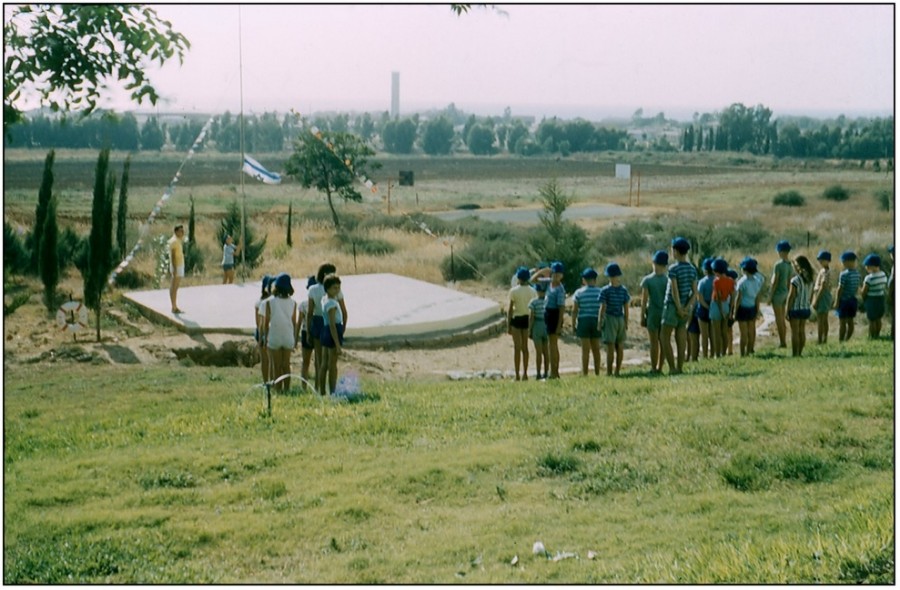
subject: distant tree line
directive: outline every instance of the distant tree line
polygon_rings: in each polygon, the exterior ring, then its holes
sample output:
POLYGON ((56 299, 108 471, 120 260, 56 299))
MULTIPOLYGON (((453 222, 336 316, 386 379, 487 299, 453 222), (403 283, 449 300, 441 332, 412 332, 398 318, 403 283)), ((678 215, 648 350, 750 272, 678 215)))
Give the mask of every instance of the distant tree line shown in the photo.
MULTIPOLYGON (((435 156, 466 152, 482 156, 504 153, 526 156, 649 149, 664 151, 705 152, 744 152, 778 157, 867 159, 894 158, 894 117, 820 120, 807 117, 788 117, 772 120, 772 111, 762 104, 751 108, 736 102, 718 113, 695 114, 693 121, 685 124, 667 120, 662 112, 647 118, 639 108, 631 118, 605 127, 583 119, 545 118, 535 125, 530 118, 513 117, 508 106, 501 117, 479 117, 461 111, 452 103, 442 110, 395 119, 386 112, 320 115, 304 122, 297 114, 266 113, 241 116, 228 112, 215 116, 205 148, 228 153, 240 151, 242 126, 245 152, 255 153, 288 151, 306 124, 334 133, 352 133, 379 150, 395 154, 422 153, 435 156)), ((99 113, 88 117, 73 116, 51 117, 39 114, 11 127, 4 139, 6 147, 111 149, 129 151, 158 151, 165 148, 183 151, 190 149, 207 119, 196 114, 162 124, 156 116, 149 116, 140 124, 134 114, 99 113)))

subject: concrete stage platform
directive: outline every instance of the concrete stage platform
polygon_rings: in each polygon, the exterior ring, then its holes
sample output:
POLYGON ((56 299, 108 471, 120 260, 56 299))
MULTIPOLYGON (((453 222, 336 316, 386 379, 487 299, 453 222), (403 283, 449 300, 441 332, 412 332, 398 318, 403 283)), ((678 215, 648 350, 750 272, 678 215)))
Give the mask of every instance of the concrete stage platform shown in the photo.
MULTIPOLYGON (((433 284, 397 275, 396 274, 342 275, 342 287, 349 318, 345 335, 348 348, 387 345, 395 343, 430 345, 469 340, 497 333, 504 328, 505 317, 497 302, 433 284)), ((187 333, 224 333, 254 335, 254 305, 260 295, 261 285, 259 281, 242 284, 191 286, 189 277, 178 291, 178 305, 185 313, 175 315, 171 313, 168 289, 127 292, 122 295, 138 306, 145 315, 159 321, 168 323, 187 333)), ((293 278, 294 298, 298 303, 306 298, 305 277, 293 278)))

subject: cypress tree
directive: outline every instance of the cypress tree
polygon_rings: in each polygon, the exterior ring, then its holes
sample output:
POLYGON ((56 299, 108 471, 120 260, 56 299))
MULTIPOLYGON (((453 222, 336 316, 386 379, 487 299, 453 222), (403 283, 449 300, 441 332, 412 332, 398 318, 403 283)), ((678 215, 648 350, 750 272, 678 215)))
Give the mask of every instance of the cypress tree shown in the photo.
POLYGON ((130 164, 130 154, 126 159, 124 164, 118 201, 116 231, 116 241, 119 257, 124 257, 127 252, 127 199, 130 164))
POLYGON ((30 271, 35 274, 40 274, 40 248, 47 211, 52 194, 52 187, 54 179, 52 170, 55 158, 55 150, 51 149, 46 156, 41 184, 39 189, 38 200, 35 212, 35 219, 32 234, 31 247, 32 245, 30 271))
POLYGON ((204 267, 202 253, 197 245, 197 240, 195 232, 195 214, 194 199, 192 194, 189 199, 190 205, 188 223, 188 234, 184 244, 185 268, 186 272, 195 270, 202 271, 204 267))
POLYGON ((59 231, 57 222, 56 203, 56 198, 52 196, 47 206, 45 221, 38 247, 40 255, 40 273, 44 288, 44 303, 48 310, 52 312, 56 302, 56 290, 58 285, 60 272, 59 264, 58 245, 59 231))
POLYGON ((253 226, 248 223, 242 234, 241 223, 241 208, 236 199, 228 206, 217 236, 219 244, 223 244, 226 236, 231 235, 237 242, 242 239, 241 247, 243 253, 241 257, 236 257, 235 264, 240 265, 243 259, 246 263, 247 269, 253 269, 263 262, 262 256, 267 239, 265 235, 261 241, 257 241, 253 226))
POLYGON ((288 247, 292 247, 292 200, 289 204, 289 208, 287 222, 287 229, 286 242, 288 247))
POLYGON ((115 189, 114 176, 108 172, 109 164, 109 149, 104 149, 100 152, 96 169, 92 208, 92 225, 88 245, 88 265, 85 281, 84 294, 85 304, 96 313, 96 330, 98 343, 101 339, 100 330, 101 301, 109 273, 113 266, 111 253, 112 243, 112 222, 113 196, 115 189))

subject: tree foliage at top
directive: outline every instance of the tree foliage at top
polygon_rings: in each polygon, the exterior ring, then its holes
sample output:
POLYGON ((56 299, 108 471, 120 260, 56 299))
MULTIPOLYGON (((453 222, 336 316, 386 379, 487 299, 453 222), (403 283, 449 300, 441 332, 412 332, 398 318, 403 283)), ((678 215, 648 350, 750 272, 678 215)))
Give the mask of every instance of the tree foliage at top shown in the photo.
POLYGON ((133 101, 140 103, 146 98, 154 105, 160 97, 145 75, 148 68, 153 63, 163 64, 175 56, 181 62, 190 45, 186 37, 172 29, 171 23, 158 17, 154 9, 139 5, 92 4, 63 4, 35 5, 14 5, 4 23, 4 129, 21 119, 20 100, 36 95, 54 110, 82 110, 88 113, 94 110, 105 87, 112 81, 123 84, 133 101))
POLYGON ((319 132, 318 136, 313 134, 309 129, 303 129, 294 144, 294 151, 285 164, 286 174, 297 179, 304 188, 314 188, 319 191, 325 193, 336 230, 340 228, 340 222, 332 197, 337 196, 347 201, 361 202, 363 197, 357 189, 357 175, 363 175, 370 178, 372 172, 380 168, 382 164, 368 161, 375 153, 367 144, 356 135, 342 132, 319 132))

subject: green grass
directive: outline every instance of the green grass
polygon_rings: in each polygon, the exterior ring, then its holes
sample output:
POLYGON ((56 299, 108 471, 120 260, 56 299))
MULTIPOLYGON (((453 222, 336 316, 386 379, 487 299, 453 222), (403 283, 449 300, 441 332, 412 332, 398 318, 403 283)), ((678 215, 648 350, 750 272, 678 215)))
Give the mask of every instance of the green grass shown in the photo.
POLYGON ((892 344, 857 339, 846 345, 809 346, 807 357, 795 360, 776 349, 762 349, 758 358, 700 362, 678 378, 650 377, 633 368, 620 379, 568 377, 558 382, 362 383, 367 395, 354 404, 328 402, 308 395, 276 397, 271 418, 250 369, 56 365, 51 372, 18 365, 6 368, 4 398, 4 583, 845 583, 894 581, 894 414, 892 344), (553 554, 570 551, 580 558, 554 562, 530 553, 537 539, 553 554))

